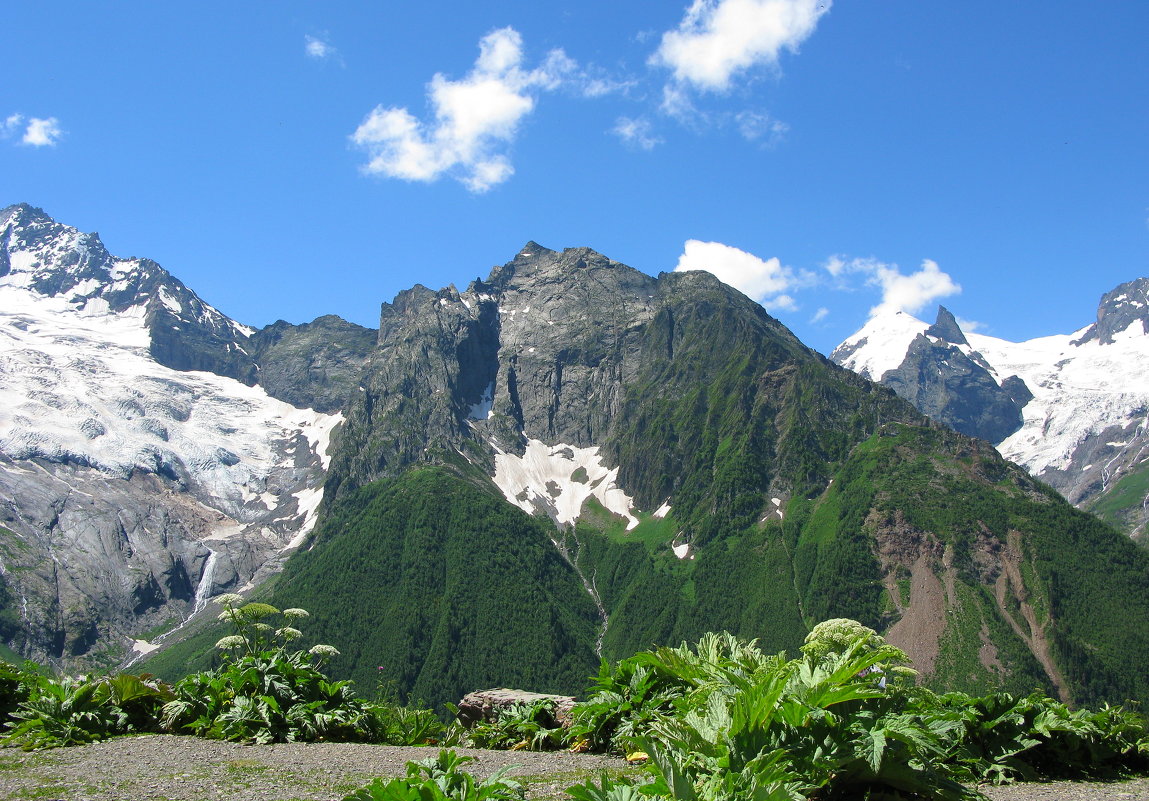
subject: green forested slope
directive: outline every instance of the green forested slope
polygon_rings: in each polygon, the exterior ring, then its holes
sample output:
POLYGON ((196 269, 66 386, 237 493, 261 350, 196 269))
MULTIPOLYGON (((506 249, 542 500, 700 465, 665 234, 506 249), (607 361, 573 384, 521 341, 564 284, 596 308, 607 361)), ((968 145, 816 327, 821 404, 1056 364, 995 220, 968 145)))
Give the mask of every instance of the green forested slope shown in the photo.
POLYGON ((343 654, 332 662, 332 671, 370 687, 380 678, 394 680, 404 696, 434 701, 456 700, 468 691, 487 686, 527 686, 543 691, 581 689, 599 661, 591 649, 599 616, 575 573, 548 540, 550 522, 534 520, 495 495, 442 468, 424 468, 362 487, 334 509, 313 537, 314 546, 290 561, 269 600, 278 607, 304 607, 312 613, 308 633, 337 647, 343 654))

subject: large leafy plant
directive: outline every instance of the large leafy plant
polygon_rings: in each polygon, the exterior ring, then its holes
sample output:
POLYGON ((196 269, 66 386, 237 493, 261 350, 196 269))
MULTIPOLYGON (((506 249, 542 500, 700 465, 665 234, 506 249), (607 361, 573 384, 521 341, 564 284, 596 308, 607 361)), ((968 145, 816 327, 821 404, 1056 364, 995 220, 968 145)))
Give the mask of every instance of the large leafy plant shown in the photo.
POLYGON ((471 774, 460 769, 463 764, 474 761, 473 757, 457 755, 454 750, 440 750, 438 757, 407 763, 407 776, 386 781, 378 778, 365 787, 345 797, 343 801, 520 801, 524 796, 523 788, 518 782, 504 777, 509 768, 502 769, 483 780, 478 780, 471 774))
POLYGON ((157 720, 161 707, 174 697, 171 687, 149 676, 120 674, 113 677, 93 678, 65 678, 59 681, 43 676, 36 677, 28 696, 11 714, 9 740, 28 749, 75 745, 96 741, 115 735, 158 730, 157 720))
POLYGON ((543 699, 532 703, 514 704, 500 713, 495 720, 476 722, 463 736, 464 743, 472 747, 499 750, 523 750, 540 751, 555 750, 562 747, 567 740, 567 731, 556 721, 554 700, 543 699))
POLYGON ((349 682, 328 680, 321 669, 324 660, 339 653, 330 645, 317 645, 305 652, 292 646, 303 634, 291 624, 309 616, 303 609, 279 610, 265 603, 243 603, 239 595, 225 595, 216 600, 224 607, 218 618, 233 625, 233 633, 220 639, 216 645, 223 653, 222 665, 215 670, 190 675, 175 685, 176 698, 164 707, 161 721, 166 730, 187 732, 206 737, 257 743, 324 740, 367 741, 378 739, 380 724, 370 704, 356 697, 349 682))
POLYGON ((674 717, 698 705, 710 693, 729 684, 732 677, 748 675, 782 661, 781 656, 763 654, 755 641, 746 642, 724 632, 705 634, 695 646, 663 647, 622 660, 613 666, 603 660, 596 683, 587 701, 576 706, 572 713, 571 739, 594 750, 627 751, 635 738, 643 734, 653 723, 674 717))

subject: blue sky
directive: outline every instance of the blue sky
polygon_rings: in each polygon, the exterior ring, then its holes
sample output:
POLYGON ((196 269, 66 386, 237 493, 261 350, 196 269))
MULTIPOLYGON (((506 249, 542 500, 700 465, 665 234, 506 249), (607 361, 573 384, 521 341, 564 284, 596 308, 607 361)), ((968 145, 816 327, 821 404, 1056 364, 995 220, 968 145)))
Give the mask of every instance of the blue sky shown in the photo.
POLYGON ((761 301, 806 342, 824 353, 863 324, 874 307, 901 307, 930 318, 938 301, 985 332, 1014 340, 1068 331, 1091 321, 1100 294, 1149 270, 1149 3, 1139 0, 1104 2, 701 0, 695 3, 385 2, 41 2, 6 6, 0 41, 10 74, 0 93, 0 205, 26 201, 85 231, 97 230, 114 255, 153 257, 219 309, 250 325, 307 321, 327 312, 375 326, 379 304, 412 284, 465 286, 532 240, 554 249, 585 245, 651 274, 683 267, 707 267, 761 301))

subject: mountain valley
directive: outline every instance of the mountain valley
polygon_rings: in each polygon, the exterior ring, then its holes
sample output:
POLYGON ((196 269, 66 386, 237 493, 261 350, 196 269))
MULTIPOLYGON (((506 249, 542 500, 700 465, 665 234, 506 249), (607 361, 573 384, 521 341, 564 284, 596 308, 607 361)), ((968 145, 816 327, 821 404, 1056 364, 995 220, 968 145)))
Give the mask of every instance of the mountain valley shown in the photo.
MULTIPOLYGON (((988 375, 967 381, 992 412, 962 412, 975 429, 962 434, 931 420, 892 390, 868 380, 910 367, 870 331, 837 365, 805 346, 758 304, 704 272, 645 274, 584 247, 554 251, 533 243, 466 289, 413 287, 382 306, 377 333, 329 316, 299 327, 280 322, 256 331, 226 318, 152 262, 111 258, 98 242, 24 205, 0 210, 0 329, 11 344, 0 358, 0 483, 3 591, 0 634, 13 651, 68 667, 97 666, 146 655, 160 635, 192 619, 141 665, 169 676, 210 661, 215 638, 208 599, 234 589, 278 606, 310 609, 309 634, 340 648, 331 670, 366 687, 388 680, 400 696, 438 704, 481 686, 516 685, 543 691, 580 692, 601 660, 723 629, 793 653, 813 624, 830 617, 855 617, 907 651, 926 685, 968 690, 1000 687, 1023 693, 1037 686, 1075 702, 1149 698, 1149 554, 1009 461, 979 436, 988 422, 1005 442, 1032 437, 1031 410, 1062 406, 1020 356, 1007 359, 945 319, 922 336, 921 351, 950 348, 988 375)), ((1064 347, 1099 348, 1122 343, 1125 326, 1064 347)), ((1065 475, 1102 455, 1058 463, 1065 475)), ((1114 421, 1103 438, 1138 433, 1114 421)))

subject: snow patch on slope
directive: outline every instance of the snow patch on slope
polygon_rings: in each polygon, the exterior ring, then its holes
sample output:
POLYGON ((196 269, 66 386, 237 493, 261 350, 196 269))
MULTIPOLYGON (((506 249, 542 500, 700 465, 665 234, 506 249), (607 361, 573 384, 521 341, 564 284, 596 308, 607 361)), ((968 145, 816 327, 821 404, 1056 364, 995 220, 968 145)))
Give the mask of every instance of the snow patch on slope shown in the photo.
POLYGON ((609 469, 603 464, 598 447, 581 448, 563 444, 549 446, 539 440, 529 439, 523 457, 499 451, 496 455, 494 481, 508 501, 530 513, 540 510, 546 511, 558 524, 573 524, 578 518, 585 502, 592 497, 597 499, 605 508, 627 520, 627 530, 633 529, 640 522, 633 514, 633 500, 616 484, 618 467, 609 469))

